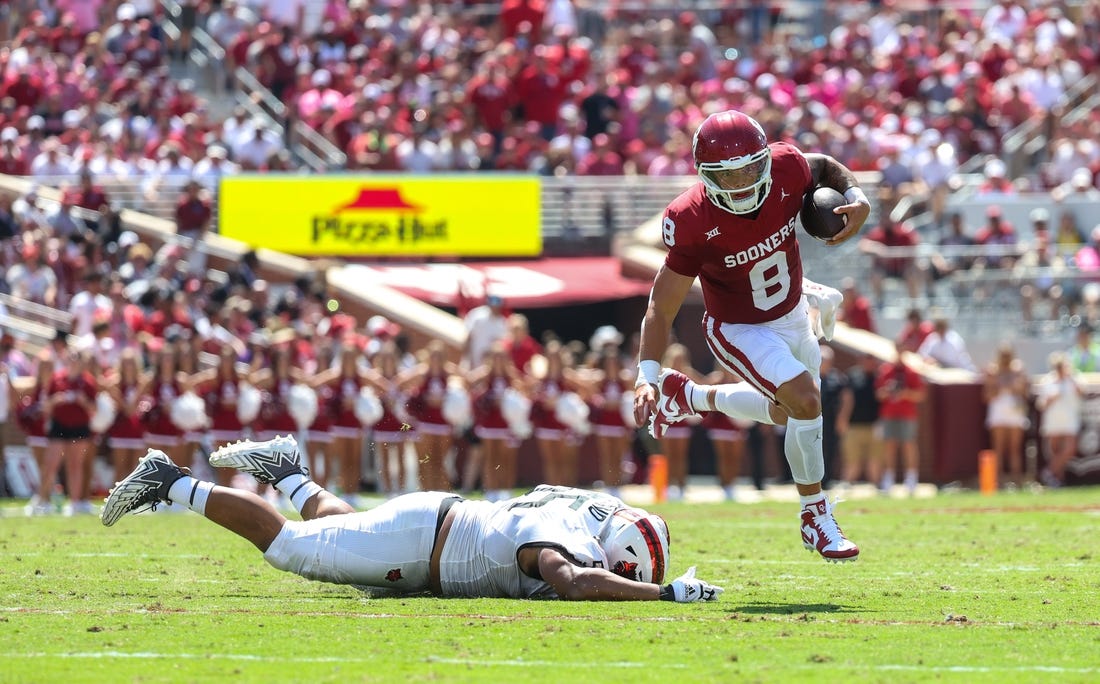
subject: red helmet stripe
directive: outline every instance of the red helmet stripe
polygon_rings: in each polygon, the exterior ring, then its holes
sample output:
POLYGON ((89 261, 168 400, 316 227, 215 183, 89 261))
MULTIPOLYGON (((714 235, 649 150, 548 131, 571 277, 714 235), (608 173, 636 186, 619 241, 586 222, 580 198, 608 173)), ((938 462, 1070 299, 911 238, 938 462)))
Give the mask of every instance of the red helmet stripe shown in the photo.
POLYGON ((660 535, 651 521, 647 518, 642 517, 636 524, 647 544, 652 565, 651 568, 651 574, 652 582, 658 584, 662 583, 665 571, 663 549, 661 542, 660 535))

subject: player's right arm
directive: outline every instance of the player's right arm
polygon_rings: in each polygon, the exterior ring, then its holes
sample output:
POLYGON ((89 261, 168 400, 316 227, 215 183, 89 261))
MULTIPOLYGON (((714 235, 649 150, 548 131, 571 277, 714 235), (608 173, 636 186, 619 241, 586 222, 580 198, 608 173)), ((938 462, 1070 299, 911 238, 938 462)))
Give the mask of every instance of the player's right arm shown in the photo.
POLYGON ((619 601, 640 600, 663 600, 683 603, 716 600, 724 590, 694 577, 695 567, 665 586, 636 581, 619 576, 603 568, 582 567, 570 561, 565 555, 555 548, 529 548, 521 550, 519 560, 522 570, 525 562, 524 553, 537 553, 537 565, 539 574, 554 590, 558 597, 564 600, 619 601))
POLYGON ((576 565, 557 549, 551 548, 523 549, 538 553, 537 563, 538 572, 542 579, 552 587, 559 598, 566 600, 658 600, 660 596, 660 587, 655 584, 638 582, 621 577, 601 568, 589 568, 576 565))
POLYGON ((646 312, 642 321, 639 356, 639 371, 635 392, 635 418, 639 425, 645 425, 656 406, 657 387, 656 382, 660 369, 660 360, 667 346, 673 322, 695 279, 693 276, 685 276, 670 269, 667 264, 662 266, 655 277, 646 312))

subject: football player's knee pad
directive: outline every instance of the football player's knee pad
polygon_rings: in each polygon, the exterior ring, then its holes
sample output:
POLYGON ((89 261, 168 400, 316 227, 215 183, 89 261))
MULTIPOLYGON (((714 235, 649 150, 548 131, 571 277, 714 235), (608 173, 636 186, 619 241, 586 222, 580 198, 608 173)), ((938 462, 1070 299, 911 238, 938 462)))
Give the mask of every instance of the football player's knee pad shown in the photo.
POLYGON ((823 427, 822 416, 809 420, 788 419, 785 436, 785 453, 795 482, 799 484, 814 484, 822 481, 824 477, 824 457, 822 449, 823 427))

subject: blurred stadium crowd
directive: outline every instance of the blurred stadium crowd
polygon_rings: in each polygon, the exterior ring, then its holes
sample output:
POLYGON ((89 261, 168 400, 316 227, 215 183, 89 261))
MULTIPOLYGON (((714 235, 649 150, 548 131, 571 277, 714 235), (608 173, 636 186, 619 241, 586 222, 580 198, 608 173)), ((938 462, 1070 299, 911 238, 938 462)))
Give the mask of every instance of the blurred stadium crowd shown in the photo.
MULTIPOLYGON (((306 122, 347 152, 347 168, 382 170, 524 170, 552 174, 691 174, 690 139, 696 125, 708 112, 737 107, 761 121, 772 139, 790 139, 806 150, 830 153, 856 170, 884 170, 890 191, 912 180, 935 188, 973 156, 998 153, 1004 134, 1031 117, 1046 117, 1069 86, 1098 68, 1100 5, 1094 0, 1073 4, 1071 15, 1061 2, 944 3, 908 13, 904 3, 815 3, 808 34, 776 30, 784 3, 713 2, 675 12, 660 4, 558 0, 411 2, 400 0, 186 0, 175 21, 181 28, 175 41, 167 41, 161 3, 97 0, 14 1, 5 4, 11 41, 2 54, 4 81, 0 96, 4 171, 16 175, 75 176, 85 169, 98 176, 153 178, 198 177, 209 185, 221 173, 294 167, 285 144, 242 109, 220 116, 189 80, 170 77, 169 63, 190 48, 190 29, 200 25, 225 49, 227 73, 242 65, 287 106, 287 116, 306 122)), ((1057 134, 1051 163, 1023 182, 1050 189, 1087 172, 1094 186, 1100 165, 1095 116, 1057 134)))
MULTIPOLYGON (((903 279, 915 300, 930 281, 959 270, 1059 263, 1075 269, 1100 269, 1100 232, 1040 213, 1033 214, 1035 241, 1023 248, 993 210, 981 231, 944 211, 945 199, 964 164, 985 175, 980 192, 996 198, 1027 190, 1050 191, 1055 197, 1100 195, 1100 110, 1066 123, 1052 110, 1071 85, 1100 70, 1100 2, 903 3, 814 2, 799 31, 785 30, 784 2, 649 3, 546 0, 415 2, 400 0, 140 0, 13 0, 0 5, 0 172, 64 189, 60 204, 42 203, 34 190, 19 198, 0 196, 0 288, 16 298, 71 312, 73 328, 35 358, 23 358, 10 334, 0 346, 10 373, 42 379, 47 358, 61 375, 89 373, 95 385, 117 386, 125 361, 178 394, 200 387, 210 406, 208 358, 229 357, 266 391, 279 386, 274 359, 286 357, 293 374, 354 367, 358 379, 388 397, 385 384, 432 354, 393 346, 392 323, 351 320, 329 310, 323 281, 269 287, 248 258, 231 273, 208 272, 193 243, 214 227, 218 178, 242 171, 301 171, 290 123, 303 122, 346 154, 346 169, 414 172, 507 170, 552 175, 691 175, 691 134, 707 113, 739 108, 763 123, 770 137, 833 155, 856 171, 880 171, 881 222, 860 245, 875 263, 870 305, 852 283, 846 314, 854 326, 871 328, 881 280, 903 279), (193 33, 201 28, 225 49, 227 88, 239 88, 233 69, 241 66, 285 106, 285 120, 275 122, 202 95, 187 73, 193 33), (154 251, 118 223, 121 190, 169 204, 181 241, 154 251), (1045 120, 1050 128, 1048 161, 1014 176, 998 158, 1007 133, 1028 120, 1045 120), (925 197, 942 232, 943 260, 918 260, 905 250, 921 242, 911 227, 891 221, 889 208, 906 197, 925 197)), ((521 370, 482 370, 538 401, 539 385, 560 362, 570 389, 614 424, 597 379, 620 375, 573 345, 565 345, 524 381, 521 370)), ((89 452, 61 445, 68 433, 40 461, 46 471, 71 462, 66 479, 79 482, 89 452)), ((1088 299, 1054 281, 1031 284, 1027 302, 1072 306, 1088 299)), ((489 490, 504 489, 515 456, 491 444, 483 446, 483 458, 502 459, 505 481, 481 483, 489 490)), ((63 384, 59 390, 87 422, 95 411, 63 384)), ((143 390, 125 401, 152 411, 158 394, 143 390)), ((461 372, 472 395, 481 378, 472 359, 461 372)), ((575 442, 559 422, 543 432, 565 445, 575 442)), ((601 477, 612 484, 619 462, 608 454, 601 477)), ((182 444, 183 434, 169 420, 160 426, 182 444)), ((351 460, 319 471, 351 472, 351 460)), ((12 406, 31 420, 34 408, 12 406)), ((282 416, 278 429, 298 428, 282 416)))

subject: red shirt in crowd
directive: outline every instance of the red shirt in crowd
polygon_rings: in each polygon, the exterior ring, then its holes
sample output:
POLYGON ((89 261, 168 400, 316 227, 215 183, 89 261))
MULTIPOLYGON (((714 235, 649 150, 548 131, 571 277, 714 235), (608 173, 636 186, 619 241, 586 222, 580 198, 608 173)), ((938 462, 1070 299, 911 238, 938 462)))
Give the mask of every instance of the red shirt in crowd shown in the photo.
POLYGON ((875 332, 875 328, 872 317, 870 300, 865 296, 858 295, 852 298, 846 296, 838 318, 853 328, 875 332))
POLYGON ((618 66, 630 74, 630 84, 638 84, 642 79, 646 68, 649 64, 659 62, 660 56, 657 48, 652 44, 644 41, 638 42, 633 42, 620 48, 618 56, 618 66))
POLYGON ((73 25, 57 27, 52 31, 50 39, 50 48, 52 52, 65 54, 70 57, 74 56, 84 47, 85 41, 85 36, 73 25))
POLYGON ((918 416, 918 403, 910 398, 903 398, 898 395, 901 390, 921 390, 924 386, 924 382, 919 374, 900 361, 893 363, 885 364, 881 367, 875 382, 875 388, 880 400, 879 415, 880 419, 895 420, 916 420, 918 416))
POLYGON ((473 106, 481 122, 488 131, 502 131, 505 126, 505 114, 513 105, 515 101, 515 93, 509 80, 505 78, 493 79, 483 76, 479 76, 469 83, 467 90, 467 98, 473 106))
POLYGON ((207 226, 213 215, 209 201, 198 197, 185 196, 176 204, 175 216, 178 233, 184 233, 198 231, 207 226))
POLYGON ((532 43, 540 43, 546 8, 544 0, 504 0, 501 6, 500 17, 504 38, 516 38, 520 24, 526 21, 531 25, 529 36, 532 43))
POLYGON ((108 203, 108 199, 106 194, 100 186, 91 185, 82 187, 72 195, 73 205, 94 211, 98 211, 103 205, 108 203))
POLYGON ((516 83, 517 92, 522 105, 525 119, 543 124, 557 124, 559 115, 559 109, 566 96, 566 82, 558 76, 550 72, 543 66, 532 65, 521 72, 516 83))
POLYGON ((89 411, 77 401, 77 397, 82 394, 89 402, 94 403, 96 394, 96 381, 90 373, 86 372, 76 377, 72 377, 67 370, 62 370, 55 373, 51 380, 48 392, 49 396, 55 400, 51 416, 51 420, 58 425, 67 428, 78 428, 87 426, 91 417, 89 411))
MULTIPOLYGON (((865 239, 872 242, 876 242, 888 248, 905 247, 915 247, 919 242, 918 236, 910 225, 903 223, 891 223, 887 218, 887 223, 877 226, 868 232, 865 239)), ((900 257, 896 256, 879 257, 875 256, 874 261, 875 266, 890 276, 901 277, 908 265, 912 263, 913 257, 909 256, 900 257)))
POLYGON ((0 96, 10 97, 14 100, 17 107, 25 106, 33 109, 38 105, 44 94, 43 88, 39 78, 31 76, 26 72, 22 72, 10 78, 5 82, 0 96))
POLYGON ((21 176, 29 174, 29 165, 25 159, 2 152, 0 152, 0 174, 21 176))
POLYGON ((916 352, 926 337, 934 331, 934 324, 930 321, 921 321, 917 323, 908 322, 899 334, 897 340, 899 350, 916 352))

